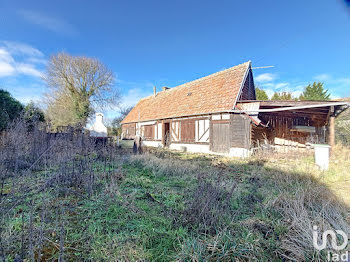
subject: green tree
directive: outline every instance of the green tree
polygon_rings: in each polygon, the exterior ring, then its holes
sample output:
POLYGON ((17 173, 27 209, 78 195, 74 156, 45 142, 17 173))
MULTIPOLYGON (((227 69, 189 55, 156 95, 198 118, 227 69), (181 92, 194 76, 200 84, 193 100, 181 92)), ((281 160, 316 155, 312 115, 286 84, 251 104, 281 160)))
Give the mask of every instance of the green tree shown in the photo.
POLYGON ((328 90, 324 89, 323 84, 324 83, 319 82, 315 82, 311 85, 310 83, 308 86, 306 86, 303 92, 300 96, 299 99, 302 100, 312 100, 323 101, 327 101, 330 99, 330 95, 328 92, 328 90))
POLYGON ((43 111, 38 107, 32 101, 24 107, 23 113, 24 117, 24 121, 26 122, 27 127, 29 131, 33 130, 35 123, 43 122, 45 121, 45 117, 43 111))
POLYGON ((294 100, 292 94, 289 92, 275 92, 271 99, 272 100, 294 100))
POLYGON ((23 106, 19 101, 12 97, 10 93, 4 90, 0 89, 0 131, 1 131, 7 128, 8 124, 14 120, 18 117, 19 117, 23 109, 23 106))
POLYGON ((255 88, 256 94, 256 99, 259 100, 269 100, 267 93, 262 89, 261 89, 258 87, 255 88))

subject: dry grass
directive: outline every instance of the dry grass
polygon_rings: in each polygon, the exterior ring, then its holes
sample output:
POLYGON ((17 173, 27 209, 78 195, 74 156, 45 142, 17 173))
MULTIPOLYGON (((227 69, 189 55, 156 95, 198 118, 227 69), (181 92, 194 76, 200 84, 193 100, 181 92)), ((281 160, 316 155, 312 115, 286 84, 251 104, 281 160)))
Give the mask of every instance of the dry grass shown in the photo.
POLYGON ((2 173, 0 177, 2 182, 0 198, 0 257, 12 261, 17 257, 29 260, 40 253, 47 260, 103 261, 107 259, 113 261, 284 261, 319 261, 325 259, 325 254, 316 252, 312 245, 312 226, 316 224, 321 229, 341 229, 350 234, 349 224, 346 220, 348 189, 349 173, 349 148, 337 147, 333 153, 329 171, 323 173, 315 167, 312 155, 295 153, 291 154, 263 155, 248 159, 236 159, 213 156, 172 152, 164 150, 153 150, 142 155, 131 156, 124 151, 105 148, 98 149, 93 145, 82 146, 83 141, 77 138, 72 140, 59 139, 48 155, 44 152, 51 146, 40 140, 41 135, 30 136, 25 132, 20 139, 14 139, 17 135, 13 134, 2 146, 0 153, 2 173), (35 168, 28 170, 27 162, 35 168))
MULTIPOLYGON (((286 231, 278 236, 278 247, 275 251, 282 258, 294 261, 302 261, 306 260, 323 261, 325 254, 316 251, 312 244, 312 225, 317 225, 320 230, 335 229, 340 229, 350 235, 350 225, 347 219, 350 203, 350 175, 349 171, 350 167, 350 149, 338 145, 333 151, 329 170, 324 172, 318 169, 314 163, 313 155, 306 152, 302 154, 278 154, 268 155, 247 159, 237 159, 217 157, 211 157, 195 154, 173 154, 165 153, 169 158, 173 157, 172 165, 180 165, 177 159, 186 159, 192 162, 211 163, 209 165, 225 170, 225 174, 231 176, 238 184, 234 194, 243 201, 238 195, 247 185, 251 185, 250 190, 256 190, 262 198, 256 202, 261 204, 250 206, 256 212, 260 212, 259 207, 276 213, 286 231)), ((214 250, 222 254, 229 254, 234 251, 226 246, 224 252, 220 245, 224 234, 228 239, 227 231, 219 231, 217 235, 209 239, 203 240, 196 239, 191 242, 185 242, 183 249, 186 250, 184 257, 191 258, 192 261, 200 261, 204 258, 215 262, 217 253, 207 250, 214 246, 214 250)), ((242 220, 241 224, 243 232, 246 227, 256 228, 259 220, 253 213, 251 218, 242 220)), ((258 250, 262 247, 253 244, 253 249, 258 250)), ((261 226, 268 228, 270 226, 264 221, 261 226)), ((248 259, 258 259, 253 254, 248 259)), ((247 258, 244 253, 241 258, 247 258)), ((254 198, 247 202, 254 202, 254 198)), ((186 165, 181 162, 182 168, 186 165)), ((223 261, 227 257, 223 255, 223 261)), ((198 204, 199 209, 202 204, 198 204)))

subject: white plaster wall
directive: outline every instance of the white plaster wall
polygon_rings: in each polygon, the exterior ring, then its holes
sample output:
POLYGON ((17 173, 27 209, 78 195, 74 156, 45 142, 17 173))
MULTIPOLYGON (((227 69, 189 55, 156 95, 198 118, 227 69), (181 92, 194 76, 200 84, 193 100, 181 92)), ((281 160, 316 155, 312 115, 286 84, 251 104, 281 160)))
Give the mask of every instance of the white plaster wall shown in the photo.
POLYGON ((156 123, 156 121, 149 121, 145 122, 139 122, 138 124, 139 126, 148 125, 152 125, 156 123))
POLYGON ((90 136, 95 137, 107 137, 107 127, 104 125, 103 120, 103 115, 102 113, 98 113, 97 112, 95 121, 90 130, 90 136))
POLYGON ((162 123, 158 123, 157 128, 157 139, 161 140, 162 138, 162 123))
POLYGON ((209 145, 191 144, 184 144, 172 143, 169 148, 175 150, 183 150, 185 147, 187 152, 202 153, 211 153, 209 149, 209 145))
POLYGON ((142 141, 143 146, 156 147, 163 147, 162 143, 159 141, 142 141))
POLYGON ((157 140, 158 138, 158 125, 155 125, 154 128, 154 139, 157 140))
POLYGON ((209 126, 210 124, 209 119, 204 119, 206 120, 196 120, 195 123, 195 141, 198 142, 209 142, 209 126))
POLYGON ((212 115, 212 120, 221 120, 221 115, 219 114, 215 115, 212 115))
POLYGON ((230 148, 229 156, 236 157, 240 157, 245 158, 250 156, 251 155, 251 151, 249 149, 243 148, 230 148))
MULTIPOLYGON (((251 151, 247 149, 243 148, 231 148, 229 154, 213 152, 209 150, 209 145, 193 144, 172 143, 169 148, 169 149, 173 150, 177 150, 182 151, 185 147, 186 151, 186 152, 197 153, 213 154, 218 155, 234 157, 238 157, 245 158, 250 156, 251 155, 251 151)), ((162 143, 159 141, 143 141, 143 146, 156 147, 163 147, 162 143)))
POLYGON ((222 118, 223 120, 227 120, 230 119, 230 114, 222 114, 222 118))
POLYGON ((179 141, 181 133, 180 135, 180 122, 176 121, 177 122, 172 122, 171 125, 172 125, 171 127, 172 137, 172 141, 179 141), (178 135, 179 139, 176 138, 178 135))

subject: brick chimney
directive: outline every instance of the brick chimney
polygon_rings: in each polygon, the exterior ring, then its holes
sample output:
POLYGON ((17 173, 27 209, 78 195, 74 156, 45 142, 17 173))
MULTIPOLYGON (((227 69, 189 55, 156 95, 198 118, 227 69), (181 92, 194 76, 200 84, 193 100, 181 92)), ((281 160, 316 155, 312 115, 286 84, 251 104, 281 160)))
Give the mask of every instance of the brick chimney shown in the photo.
POLYGON ((154 97, 156 97, 156 87, 155 85, 153 89, 154 91, 154 97))

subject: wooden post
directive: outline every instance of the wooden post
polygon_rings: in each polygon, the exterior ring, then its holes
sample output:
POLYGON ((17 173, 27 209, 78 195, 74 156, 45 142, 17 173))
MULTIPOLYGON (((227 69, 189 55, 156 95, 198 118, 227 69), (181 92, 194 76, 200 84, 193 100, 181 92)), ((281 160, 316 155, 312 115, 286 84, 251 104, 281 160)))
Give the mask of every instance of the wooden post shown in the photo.
POLYGON ((164 121, 160 122, 162 123, 162 144, 164 148, 165 146, 165 125, 164 121))
POLYGON ((332 106, 330 110, 331 110, 331 112, 329 122, 329 144, 331 147, 331 152, 335 144, 335 119, 334 110, 334 106, 332 106))

